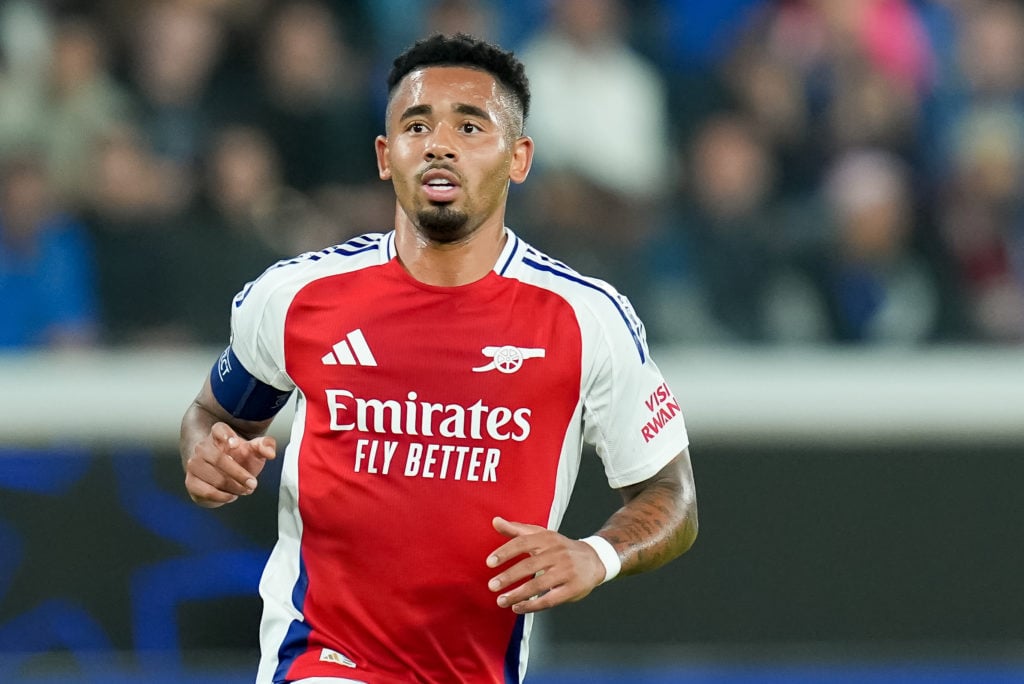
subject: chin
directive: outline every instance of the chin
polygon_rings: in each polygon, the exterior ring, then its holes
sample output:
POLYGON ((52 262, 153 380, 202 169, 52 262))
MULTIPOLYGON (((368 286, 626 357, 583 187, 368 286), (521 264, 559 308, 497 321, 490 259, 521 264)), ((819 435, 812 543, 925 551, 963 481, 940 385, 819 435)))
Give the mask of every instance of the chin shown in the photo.
POLYGON ((442 243, 450 243, 459 241, 468 235, 468 216, 463 212, 454 209, 448 204, 434 205, 429 209, 422 210, 417 213, 416 225, 424 236, 432 241, 442 243))

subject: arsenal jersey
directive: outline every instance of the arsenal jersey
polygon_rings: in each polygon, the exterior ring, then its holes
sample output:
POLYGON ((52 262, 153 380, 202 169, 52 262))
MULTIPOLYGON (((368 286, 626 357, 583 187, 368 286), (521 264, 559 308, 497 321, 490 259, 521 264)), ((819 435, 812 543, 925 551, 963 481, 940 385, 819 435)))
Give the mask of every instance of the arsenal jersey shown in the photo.
POLYGON ((531 618, 499 607, 486 583, 497 571, 486 566, 487 555, 507 540, 491 527, 494 517, 557 529, 568 503, 585 442, 595 445, 611 487, 619 488, 649 479, 688 445, 681 409, 649 354, 643 328, 626 299, 604 282, 582 276, 507 232, 507 243, 493 270, 476 283, 440 288, 414 280, 397 261, 393 233, 364 235, 334 247, 275 264, 234 298, 231 345, 239 362, 254 377, 281 390, 297 390, 296 413, 284 459, 279 496, 279 538, 262 577, 261 662, 257 681, 267 684, 322 676, 369 684, 520 682, 525 672, 531 618))

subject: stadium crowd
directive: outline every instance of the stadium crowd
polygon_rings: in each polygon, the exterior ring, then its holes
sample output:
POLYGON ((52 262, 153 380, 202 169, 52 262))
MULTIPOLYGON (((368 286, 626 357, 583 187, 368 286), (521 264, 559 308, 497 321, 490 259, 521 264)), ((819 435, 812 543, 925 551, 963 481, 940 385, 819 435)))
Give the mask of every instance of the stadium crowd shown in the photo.
POLYGON ((0 350, 69 347, 224 345, 231 297, 275 260, 338 243, 361 232, 391 230, 391 187, 377 178, 372 139, 383 130, 384 79, 393 56, 420 36, 461 31, 498 41, 525 60, 534 102, 526 131, 537 141, 536 163, 527 184, 513 188, 508 223, 518 234, 585 273, 608 279, 633 301, 654 343, 925 345, 948 343, 1017 344, 1024 342, 1024 7, 1011 0, 296 0, 7 0, 0 5, 0 350))

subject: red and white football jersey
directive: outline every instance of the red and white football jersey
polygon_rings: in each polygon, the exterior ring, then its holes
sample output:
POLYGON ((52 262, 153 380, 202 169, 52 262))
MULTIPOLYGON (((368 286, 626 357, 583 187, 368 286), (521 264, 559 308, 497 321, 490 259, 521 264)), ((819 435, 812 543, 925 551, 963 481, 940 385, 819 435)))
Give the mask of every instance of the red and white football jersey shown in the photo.
POLYGON ((519 683, 525 672, 530 619, 498 607, 486 583, 497 571, 486 566, 487 555, 507 540, 492 528, 493 516, 557 529, 570 498, 584 441, 595 445, 611 487, 620 488, 650 478, 688 445, 681 408, 649 355, 643 329, 627 301, 606 283, 582 276, 534 249, 508 231, 508 241, 492 272, 478 281, 461 287, 435 287, 412 279, 395 257, 394 234, 372 234, 274 265, 234 299, 231 347, 251 375, 282 390, 297 389, 297 409, 283 465, 279 507, 279 538, 263 575, 260 684, 323 676, 373 684, 420 682, 519 683))

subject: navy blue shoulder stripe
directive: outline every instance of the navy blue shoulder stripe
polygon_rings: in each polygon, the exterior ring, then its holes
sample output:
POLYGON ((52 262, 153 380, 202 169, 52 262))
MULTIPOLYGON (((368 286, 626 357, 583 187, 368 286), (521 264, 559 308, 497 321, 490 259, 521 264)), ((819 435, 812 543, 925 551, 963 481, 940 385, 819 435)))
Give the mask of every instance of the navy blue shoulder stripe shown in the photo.
POLYGON ((520 241, 518 237, 513 238, 515 241, 507 259, 504 265, 498 270, 499 275, 504 275, 507 270, 513 261, 516 254, 520 246, 520 241))
POLYGON ((538 270, 550 273, 556 276, 599 292, 609 299, 618 312, 630 333, 639 354, 641 363, 647 362, 643 344, 638 333, 630 321, 629 317, 620 302, 606 290, 576 274, 558 267, 553 264, 542 263, 528 257, 524 257, 521 262, 538 270))
POLYGON ((317 252, 308 252, 292 258, 280 260, 269 267, 255 280, 247 284, 235 298, 233 303, 236 308, 240 307, 246 298, 252 286, 268 273, 277 269, 306 262, 316 262, 327 256, 338 254, 345 256, 352 256, 379 249, 380 235, 355 237, 344 243, 323 249, 317 252))

